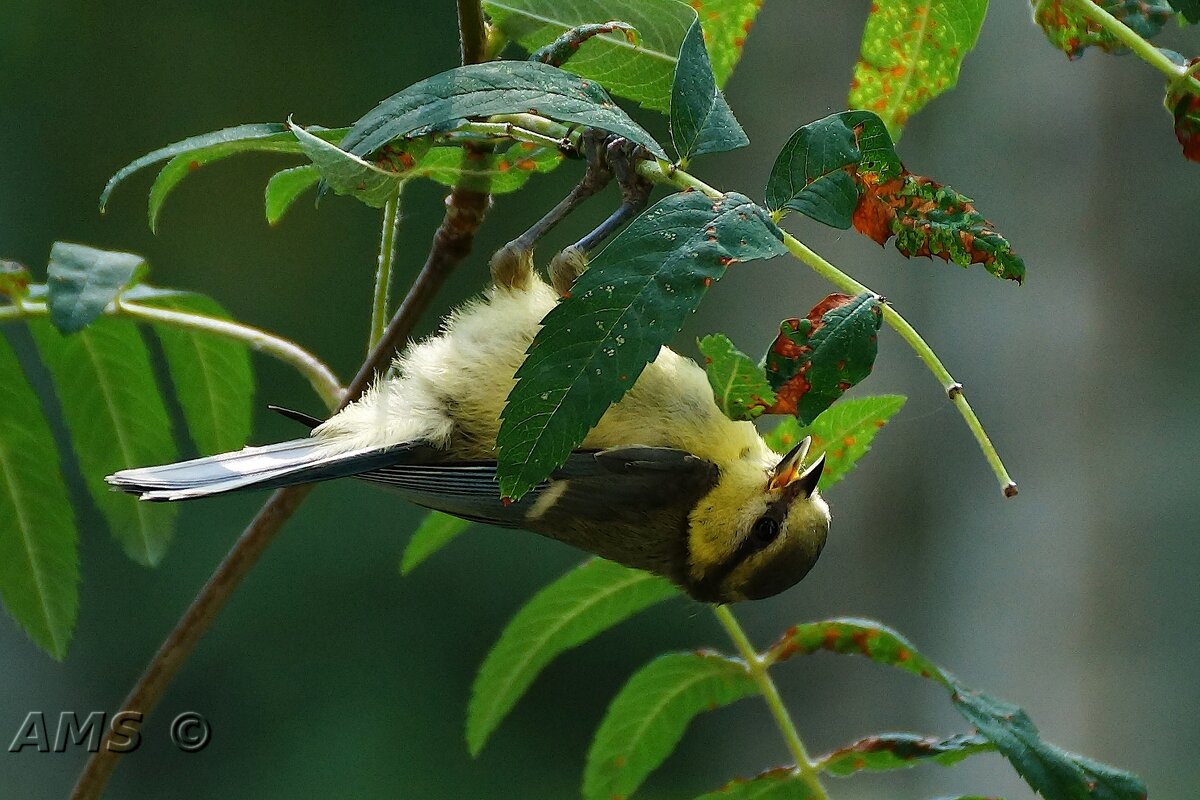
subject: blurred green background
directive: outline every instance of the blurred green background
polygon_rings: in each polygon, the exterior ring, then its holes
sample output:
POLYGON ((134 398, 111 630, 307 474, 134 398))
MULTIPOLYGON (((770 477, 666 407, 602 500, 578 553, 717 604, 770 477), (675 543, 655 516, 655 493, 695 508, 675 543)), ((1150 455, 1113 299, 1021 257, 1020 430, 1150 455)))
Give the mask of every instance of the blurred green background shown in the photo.
MULTIPOLYGON (((970 435, 929 374, 897 337, 887 333, 866 392, 902 392, 911 399, 855 474, 828 494, 835 521, 822 562, 799 588, 739 611, 760 643, 793 622, 828 615, 868 615, 896 627, 967 682, 1025 706, 1051 741, 1143 774, 1155 799, 1200 795, 1200 591, 1195 496, 1200 349, 1194 343, 1200 166, 1182 161, 1161 104, 1161 77, 1136 60, 1091 53, 1073 65, 1044 42, 1023 1, 995 2, 957 89, 911 120, 900 147, 907 166, 966 192, 1027 259, 1030 277, 1023 288, 971 270, 903 258, 860 237, 794 218, 787 225, 819 251, 889 298, 924 334, 965 387, 1022 491, 1004 502, 970 435)), ((372 488, 348 482, 319 489, 238 592, 143 729, 144 745, 118 768, 109 797, 577 797, 586 747, 608 701, 632 670, 663 650, 728 645, 708 613, 682 600, 663 605, 555 662, 475 761, 464 751, 463 717, 473 671, 509 616, 532 592, 580 560, 580 554, 529 534, 477 528, 405 580, 396 561, 419 512, 372 488), (181 710, 201 711, 214 726, 212 745, 196 756, 176 751, 165 729, 181 710)), ((120 188, 104 218, 95 203, 106 177, 137 155, 189 135, 254 120, 344 125, 396 90, 458 62, 453 3, 208 2, 189 4, 6 1, 0 20, 0 254, 43 270, 50 243, 60 238, 147 254, 157 283, 210 292, 242 319, 292 336, 349 376, 363 355, 379 215, 345 198, 300 203, 275 230, 263 221, 262 185, 287 159, 241 156, 200 170, 168 200, 157 239, 145 227, 145 175, 120 188)), ((12 737, 29 711, 113 709, 262 498, 241 495, 188 506, 169 557, 153 572, 126 561, 70 473, 81 507, 82 613, 67 662, 52 663, 9 620, 0 621, 0 735, 12 737)), ((753 146, 695 166, 706 181, 759 196, 774 153, 796 126, 842 109, 868 1, 770 0, 726 92, 753 146)), ((777 671, 786 699, 814 753, 882 729, 947 734, 964 728, 938 688, 858 660, 815 656, 777 671)), ((751 700, 701 718, 643 795, 684 799, 787 759, 762 702, 751 700)), ((795 261, 780 259, 730 272, 678 340, 688 353, 695 335, 725 329, 744 350, 760 352, 781 318, 803 313, 829 289, 795 261)), ((835 799, 973 794, 1032 797, 1004 760, 993 754, 960 765, 830 782, 835 799)), ((440 309, 480 290, 487 256, 566 192, 578 169, 570 165, 497 202, 472 256, 441 295, 440 309)), ((0 754, 0 798, 65 797, 84 754, 39 754, 0 754)), ((406 193, 400 280, 416 272, 441 211, 441 188, 421 184, 406 193)), ((258 401, 320 411, 307 386, 283 367, 258 359, 258 401)), ((260 411, 253 439, 259 443, 296 434, 295 426, 260 411)), ((607 212, 611 194, 550 243, 564 243, 607 212)), ((11 325, 5 332, 28 354, 26 333, 11 325)), ((1186 33, 1170 31, 1163 40, 1187 51, 1186 33)), ((663 120, 641 116, 659 134, 663 120)))

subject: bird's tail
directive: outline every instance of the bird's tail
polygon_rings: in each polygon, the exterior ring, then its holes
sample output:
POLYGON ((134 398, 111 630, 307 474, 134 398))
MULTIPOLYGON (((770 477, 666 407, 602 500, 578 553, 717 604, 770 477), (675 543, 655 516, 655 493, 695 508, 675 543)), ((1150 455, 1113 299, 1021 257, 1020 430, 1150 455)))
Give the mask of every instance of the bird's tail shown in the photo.
POLYGON ((142 500, 173 501, 204 497, 244 489, 268 489, 355 475, 398 462, 414 448, 410 443, 331 454, 328 445, 311 437, 260 447, 252 447, 208 457, 159 466, 123 470, 107 477, 106 481, 119 490, 138 495, 142 500))

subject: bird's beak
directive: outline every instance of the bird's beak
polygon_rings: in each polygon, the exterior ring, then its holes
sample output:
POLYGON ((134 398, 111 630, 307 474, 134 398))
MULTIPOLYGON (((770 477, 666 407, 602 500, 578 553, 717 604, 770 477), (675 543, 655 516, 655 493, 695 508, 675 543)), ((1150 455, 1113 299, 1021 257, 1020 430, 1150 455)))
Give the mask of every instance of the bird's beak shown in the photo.
POLYGON ((794 496, 808 498, 816 491, 825 463, 825 456, 823 452, 820 457, 801 474, 797 477, 789 487, 789 490, 796 492, 794 496))
POLYGON ((800 468, 811 446, 811 437, 807 436, 781 459, 775 468, 768 484, 768 490, 782 489, 788 486, 800 476, 800 468))

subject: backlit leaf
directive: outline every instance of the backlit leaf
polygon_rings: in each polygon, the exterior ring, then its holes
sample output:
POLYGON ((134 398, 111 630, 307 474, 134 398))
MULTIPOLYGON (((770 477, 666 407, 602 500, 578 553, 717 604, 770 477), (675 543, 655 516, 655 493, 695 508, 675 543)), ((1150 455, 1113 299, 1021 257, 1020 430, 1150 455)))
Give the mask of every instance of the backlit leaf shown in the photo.
POLYGON ((21 300, 28 294, 30 282, 30 275, 28 269, 18 262, 0 259, 0 296, 6 297, 13 300, 21 300))
POLYGON ((470 752, 475 755, 481 750, 487 739, 543 669, 561 653, 579 645, 652 605, 678 595, 678 590, 666 579, 600 559, 591 559, 541 590, 513 617, 488 655, 476 676, 467 715, 467 741, 470 752))
POLYGON ((869 375, 877 353, 877 332, 882 323, 882 305, 879 297, 868 291, 854 297, 838 293, 831 294, 815 306, 804 319, 795 318, 782 321, 779 334, 766 355, 764 363, 768 380, 776 395, 775 402, 766 413, 794 415, 803 423, 811 422, 846 391, 869 375))
POLYGON ((559 150, 526 142, 514 142, 508 147, 495 153, 484 154, 478 159, 464 160, 464 151, 457 147, 434 147, 414 166, 412 176, 430 179, 447 186, 461 185, 494 194, 503 194, 521 189, 532 175, 550 172, 562 163, 563 155, 559 150))
POLYGON ((716 84, 700 25, 697 20, 691 26, 681 48, 672 87, 670 110, 670 129, 673 143, 681 162, 702 154, 727 151, 746 146, 749 141, 716 84))
POLYGON ((866 737, 817 759, 817 765, 821 770, 837 776, 845 776, 861 771, 876 771, 908 768, 926 762, 950 766, 974 754, 993 751, 997 748, 980 734, 961 734, 942 739, 907 733, 885 733, 866 737))
POLYGON ((850 107, 873 110, 882 118, 893 138, 898 138, 909 117, 930 101, 956 84, 962 61, 975 44, 987 10, 988 0, 874 0, 864 31, 859 60, 856 64, 849 97, 850 107))
POLYGON ((297 125, 289 122, 289 128, 326 183, 337 194, 352 197, 374 208, 381 208, 392 198, 396 196, 402 178, 398 174, 382 168, 321 139, 297 125))
POLYGON ((316 185, 321 177, 319 170, 311 164, 280 170, 270 178, 265 189, 265 211, 268 224, 276 225, 295 201, 304 191, 316 185))
POLYGON ((805 782, 799 778, 792 768, 776 768, 749 779, 736 779, 715 792, 707 793, 695 800, 808 800, 817 797, 805 782))
POLYGON ((48 303, 51 320, 62 332, 71 333, 80 330, 97 318, 111 301, 124 289, 140 280, 148 269, 143 257, 134 254, 102 250, 77 244, 55 242, 51 250, 48 268, 48 303))
POLYGON ((5 338, 0 334, 0 445, 0 598, 8 612, 41 648, 60 661, 64 656, 77 618, 79 575, 75 519, 59 465, 58 451, 40 403, 5 338))
POLYGON ((904 405, 905 398, 897 394, 840 400, 824 411, 808 426, 803 426, 793 417, 786 418, 764 437, 768 444, 781 455, 789 451, 805 436, 812 436, 812 447, 807 460, 811 462, 823 452, 827 458, 818 487, 823 491, 840 481, 868 451, 876 434, 904 405))
POLYGON ((588 755, 582 795, 589 800, 603 800, 630 796, 653 770, 671 754, 694 716, 757 693, 757 687, 744 664, 721 655, 708 653, 674 653, 661 656, 634 674, 613 700, 596 734, 588 755))
POLYGON ((439 512, 433 511, 426 515, 408 542, 403 553, 400 566, 400 573, 406 576, 433 554, 469 528, 472 522, 439 512))
MULTIPOLYGON (((1123 53, 1127 48, 1117 37, 1079 10, 1071 0, 1033 0, 1034 18, 1052 45, 1061 50, 1071 59, 1079 58, 1088 47, 1095 46, 1109 53, 1123 53)), ((1096 0, 1099 5, 1143 38, 1153 38, 1175 14, 1168 0, 1096 0)))
POLYGON ((76 334, 64 335, 43 318, 29 321, 39 351, 51 375, 86 487, 108 523, 111 531, 132 559, 148 566, 160 561, 173 534, 178 508, 175 504, 144 503, 128 495, 112 492, 104 476, 125 468, 161 464, 176 460, 178 453, 170 431, 169 419, 151 367, 147 348, 133 322, 104 317, 76 334))
POLYGON ((706 291, 732 264, 784 253, 781 234, 763 210, 743 195, 731 193, 714 200, 696 191, 671 194, 638 217, 599 253, 576 282, 570 295, 549 312, 516 376, 518 381, 505 406, 498 438, 500 487, 502 494, 515 500, 550 474, 585 437, 611 404, 619 400, 700 301, 706 291))
POLYGON ((665 158, 665 154, 653 137, 629 118, 596 82, 583 80, 565 71, 536 62, 501 61, 457 67, 419 82, 386 99, 360 119, 341 142, 341 147, 356 156, 365 157, 392 141, 420 129, 467 117, 529 112, 533 111, 558 120, 591 126, 617 134, 646 147, 657 156, 665 158))
POLYGON ((736 420, 750 420, 756 418, 775 403, 775 397, 763 367, 735 348, 732 342, 723 334, 713 334, 699 340, 698 345, 705 358, 705 370, 718 406, 727 417, 736 420))

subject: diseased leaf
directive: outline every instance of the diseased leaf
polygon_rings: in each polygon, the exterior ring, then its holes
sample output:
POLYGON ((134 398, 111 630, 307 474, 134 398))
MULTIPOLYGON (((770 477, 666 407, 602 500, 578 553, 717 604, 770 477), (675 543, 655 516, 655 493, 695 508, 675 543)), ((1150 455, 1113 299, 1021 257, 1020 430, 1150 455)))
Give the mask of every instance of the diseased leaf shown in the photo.
POLYGON ((432 555, 469 528, 472 523, 468 521, 439 512, 433 511, 426 515, 410 539, 403 553, 400 566, 400 573, 406 576, 432 555))
MULTIPOLYGON (((1168 88, 1165 104, 1173 115, 1175 135, 1181 146, 1185 159, 1200 163, 1200 95, 1184 90, 1182 85, 1178 83, 1168 88)), ((1183 65, 1194 75, 1200 73, 1200 69, 1194 68, 1200 61, 1200 56, 1184 60, 1183 65)))
POLYGON ((955 86, 963 59, 975 44, 987 10, 988 0, 874 0, 864 31, 859 59, 855 68, 848 101, 851 107, 873 110, 882 118, 893 138, 898 138, 908 118, 940 94, 955 86))
POLYGON ((788 452, 805 436, 812 436, 812 445, 808 459, 810 463, 823 453, 827 456, 819 485, 820 490, 824 491, 841 480, 868 451, 876 434, 904 405, 905 398, 897 394, 841 400, 824 411, 808 426, 803 426, 793 417, 786 418, 764 437, 773 450, 782 454, 788 452))
POLYGON ((366 157, 392 141, 421 129, 468 117, 528 112, 535 112, 559 120, 587 125, 612 132, 644 146, 655 155, 665 159, 665 153, 649 134, 626 115, 597 83, 581 79, 565 71, 536 62, 499 61, 457 67, 419 82, 386 99, 360 119, 341 142, 341 147, 356 156, 366 157))
POLYGON ((562 163, 563 155, 559 150, 526 142, 514 142, 507 149, 465 161, 463 149, 456 147, 434 147, 414 166, 412 176, 428 178, 447 186, 461 185, 494 194, 502 194, 520 190, 532 175, 550 172, 562 163))
POLYGON ((885 733, 866 737, 817 759, 817 765, 823 771, 836 776, 846 776, 861 771, 876 771, 909 768, 921 763, 930 762, 945 766, 951 766, 972 755, 994 751, 996 746, 979 734, 959 734, 943 739, 908 733, 885 733))
POLYGON ((806 783, 799 779, 794 770, 790 768, 782 767, 770 770, 750 779, 736 779, 717 791, 707 793, 695 800, 809 800, 815 796, 806 783))
POLYGON ((880 297, 868 291, 854 297, 838 293, 831 294, 815 306, 804 319, 788 319, 781 323, 780 332, 764 359, 767 378, 776 395, 776 402, 765 411, 775 414, 791 414, 807 425, 846 391, 869 375, 877 353, 877 332, 882 323, 882 306, 880 297))
POLYGON ((1183 15, 1187 22, 1194 24, 1200 23, 1200 0, 1169 0, 1169 3, 1174 10, 1183 15))
POLYGON ((766 187, 766 205, 773 211, 794 210, 830 226, 843 229, 850 228, 859 198, 856 170, 886 176, 899 176, 903 168, 883 121, 872 112, 848 111, 832 115, 802 127, 791 136, 775 160, 766 187))
POLYGON ((471 754, 478 754, 491 734, 544 668, 559 654, 579 645, 652 605, 678 595, 678 590, 666 579, 597 558, 589 560, 541 590, 510 621, 482 665, 473 684, 467 717, 467 741, 471 754))
POLYGON ((52 245, 48 268, 48 303, 51 320, 64 334, 79 331, 98 317, 106 307, 121 291, 140 280, 148 269, 143 257, 134 254, 102 250, 77 244, 56 242, 52 245))
POLYGON ((326 183, 339 195, 350 196, 373 208, 381 208, 397 194, 402 177, 396 173, 382 168, 321 139, 289 121, 289 127, 306 155, 310 158, 326 183))
POLYGON ((314 165, 303 165, 278 171, 269 179, 265 191, 265 211, 267 220, 270 225, 276 225, 299 196, 306 190, 316 185, 321 177, 319 170, 314 165))
POLYGON ((44 319, 30 319, 30 327, 39 351, 50 372, 85 483, 115 537, 134 561, 152 566, 162 558, 173 532, 178 508, 173 504, 143 503, 130 496, 111 491, 104 478, 119 469, 171 462, 179 455, 170 431, 169 419, 152 370, 146 346, 133 322, 105 317, 75 334, 63 335, 44 319))
POLYGON ((1145 784, 1134 775, 1066 751, 1043 740, 1027 714, 1019 707, 967 688, 952 675, 919 653, 909 641, 895 631, 872 621, 856 619, 837 619, 794 626, 768 652, 771 663, 822 650, 843 654, 863 655, 875 662, 891 666, 934 681, 947 689, 956 710, 1005 756, 1030 786, 1048 800, 1146 800, 1145 784))
POLYGON ((41 648, 58 661, 65 656, 78 613, 79 576, 76 526, 70 501, 63 481, 57 449, 41 405, 5 338, 0 334, 0 442, 0 596, 7 611, 41 648))
POLYGON ((692 23, 682 45, 673 81, 670 108, 670 130, 673 143, 680 160, 684 162, 695 156, 732 150, 748 145, 749 141, 725 99, 717 87, 699 21, 692 23))
MULTIPOLYGON (((192 438, 202 456, 241 448, 248 442, 252 424, 254 383, 249 350, 244 344, 212 334, 155 322, 152 326, 162 344, 169 371, 192 438)), ((162 294, 141 300, 146 305, 221 319, 229 319, 230 315, 218 302, 203 295, 180 292, 162 294)))
POLYGON ((718 406, 727 417, 736 420, 750 420, 756 418, 775 403, 775 396, 762 367, 736 348, 724 334, 713 334, 698 340, 698 346, 705 358, 705 370, 718 406))
POLYGON ((723 88, 740 58, 746 39, 763 4, 763 0, 689 0, 689 5, 696 10, 704 30, 705 41, 719 88, 723 88))
POLYGON ((586 436, 610 405, 621 398, 701 299, 706 291, 732 264, 784 253, 781 234, 763 210, 743 195, 731 193, 714 200, 694 191, 670 195, 639 216, 595 257, 567 297, 549 312, 516 375, 517 381, 503 412, 498 439, 498 472, 502 494, 515 500, 551 473, 586 436))
MULTIPOLYGON (((1095 46, 1109 53, 1122 53, 1127 49, 1119 39, 1098 23, 1091 20, 1071 2, 1060 0, 1033 0, 1034 18, 1052 45, 1061 50, 1071 59, 1079 58, 1088 47, 1095 46)), ((1150 39, 1157 35, 1174 14, 1168 0, 1096 0, 1097 4, 1143 38, 1150 39)))
POLYGON ((30 276, 28 269, 18 262, 0 259, 0 295, 15 301, 21 300, 29 294, 30 276))
POLYGON ((619 31, 630 45, 636 45, 638 41, 636 29, 628 23, 616 20, 607 22, 581 25, 571 28, 547 45, 530 54, 529 60, 536 61, 560 68, 576 53, 581 45, 597 35, 619 31))
POLYGON ((757 693, 757 687, 743 663, 715 653, 671 653, 655 659, 632 676, 611 703, 589 750, 584 776, 583 795, 588 800, 603 800, 630 796, 653 770, 659 766, 675 748, 693 717, 757 693))

